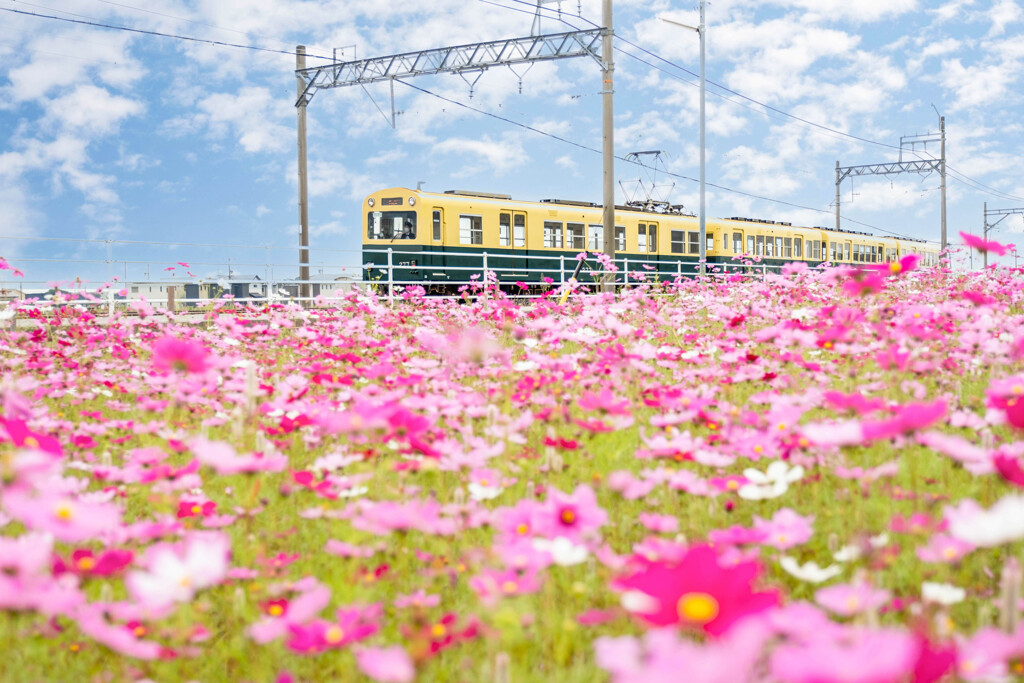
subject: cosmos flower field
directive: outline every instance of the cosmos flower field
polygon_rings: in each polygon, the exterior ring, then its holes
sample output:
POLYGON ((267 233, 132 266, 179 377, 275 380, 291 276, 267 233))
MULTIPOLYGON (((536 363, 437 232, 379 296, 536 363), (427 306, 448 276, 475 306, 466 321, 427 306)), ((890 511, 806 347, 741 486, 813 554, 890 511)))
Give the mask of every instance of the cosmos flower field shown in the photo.
POLYGON ((617 294, 514 300, 495 292, 458 301, 425 298, 413 287, 393 303, 357 291, 310 308, 281 304, 251 308, 226 299, 199 311, 163 314, 142 303, 103 319, 60 300, 6 310, 0 342, 0 681, 468 681, 857 683, 1020 680, 1024 669, 1024 273, 999 267, 976 274, 918 268, 912 258, 892 267, 811 269, 796 265, 761 280, 735 276, 643 284, 617 294))

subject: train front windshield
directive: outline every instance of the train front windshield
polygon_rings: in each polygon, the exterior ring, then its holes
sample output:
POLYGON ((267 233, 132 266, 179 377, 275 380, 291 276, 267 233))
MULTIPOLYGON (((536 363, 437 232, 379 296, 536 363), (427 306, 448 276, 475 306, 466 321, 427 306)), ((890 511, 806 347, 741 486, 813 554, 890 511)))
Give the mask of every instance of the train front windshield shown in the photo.
POLYGON ((367 237, 372 240, 387 240, 416 239, 416 213, 412 211, 370 211, 368 215, 367 237))

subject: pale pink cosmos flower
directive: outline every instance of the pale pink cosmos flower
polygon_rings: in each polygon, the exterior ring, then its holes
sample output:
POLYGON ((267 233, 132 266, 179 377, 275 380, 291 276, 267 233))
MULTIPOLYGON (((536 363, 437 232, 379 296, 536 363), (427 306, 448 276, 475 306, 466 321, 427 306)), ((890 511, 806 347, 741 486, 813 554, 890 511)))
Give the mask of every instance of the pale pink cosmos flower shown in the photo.
POLYGON ((833 585, 819 590, 815 593, 815 602, 837 615, 847 617, 866 612, 875 611, 885 604, 891 598, 891 594, 888 590, 874 588, 866 580, 853 583, 833 585))
POLYGON ((905 680, 915 667, 918 651, 916 640, 910 632, 893 629, 849 629, 843 638, 837 638, 830 634, 817 638, 813 633, 805 643, 781 645, 771 653, 771 679, 790 683, 888 683, 905 680))
POLYGON ((108 622, 101 608, 94 605, 84 605, 76 612, 75 619, 80 630, 86 635, 117 653, 141 660, 153 660, 159 657, 163 649, 160 644, 152 641, 141 640, 135 636, 131 630, 123 625, 113 625, 108 622))
POLYGON ((673 533, 677 531, 679 527, 679 521, 677 517, 669 515, 663 515, 652 513, 640 513, 639 520, 642 525, 654 532, 667 533, 673 533))
POLYGON ((998 501, 988 510, 983 510, 976 501, 969 499, 963 500, 955 507, 946 507, 944 516, 949 522, 949 532, 952 537, 979 547, 993 547, 1010 543, 1024 537, 1024 495, 1007 495, 998 501))
POLYGON ((422 608, 437 606, 440 602, 440 596, 436 594, 428 594, 422 589, 408 595, 399 595, 394 602, 395 607, 400 609, 413 607, 422 608))
POLYGON ((404 648, 398 645, 387 647, 374 647, 358 648, 354 650, 357 664, 361 672, 373 680, 385 683, 409 683, 415 679, 415 668, 412 660, 404 648))
POLYGON ((4 492, 2 503, 7 514, 21 522, 29 529, 50 533, 59 541, 75 543, 98 538, 119 528, 122 513, 119 506, 109 503, 84 503, 70 496, 47 494, 33 495, 25 491, 9 490, 4 492))
POLYGON ((227 475, 242 473, 267 472, 281 472, 288 466, 288 459, 284 456, 253 453, 240 456, 231 445, 224 442, 214 442, 200 436, 190 442, 190 447, 199 462, 212 468, 220 474, 227 475))
POLYGON ((763 536, 762 543, 780 550, 786 550, 805 543, 813 536, 813 528, 814 516, 804 517, 789 508, 783 508, 776 512, 770 521, 755 516, 754 529, 760 532, 763 536))
POLYGON ((931 563, 943 563, 947 564, 956 562, 975 549, 974 545, 965 541, 955 538, 943 533, 935 533, 930 536, 926 544, 917 548, 916 553, 917 557, 924 562, 931 563))
POLYGON ((303 625, 313 619, 329 604, 331 597, 331 590, 313 577, 307 577, 290 585, 290 590, 300 593, 287 603, 287 608, 277 616, 267 616, 249 628, 248 632, 250 637, 259 644, 265 644, 289 634, 291 627, 303 625))
POLYGON ((218 532, 195 532, 187 536, 182 544, 160 544, 150 547, 145 553, 142 562, 146 569, 132 572, 125 578, 125 583, 132 597, 143 606, 159 609, 169 604, 189 602, 198 591, 220 583, 225 578, 228 568, 230 549, 230 540, 225 534, 218 532))

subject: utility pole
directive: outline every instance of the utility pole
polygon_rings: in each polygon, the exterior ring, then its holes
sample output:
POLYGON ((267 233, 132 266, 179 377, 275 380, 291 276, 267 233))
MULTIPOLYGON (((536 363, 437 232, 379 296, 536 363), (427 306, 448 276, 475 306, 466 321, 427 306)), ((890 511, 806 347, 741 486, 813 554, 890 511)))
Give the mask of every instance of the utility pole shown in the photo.
MULTIPOLYGON (((983 224, 983 238, 987 241, 990 230, 994 230, 1008 215, 1019 215, 1024 216, 1024 208, 999 209, 987 210, 987 202, 982 206, 984 207, 983 224), (988 220, 990 216, 1000 216, 1000 218, 991 224, 988 220)), ((983 252, 983 265, 987 268, 988 264, 987 251, 983 252)))
POLYGON ((941 183, 941 251, 946 250, 948 244, 947 240, 946 187, 946 165, 945 144, 946 140, 945 131, 945 123, 944 116, 940 116, 940 134, 941 138, 940 149, 940 155, 941 169, 940 173, 941 183))
POLYGON ((835 227, 836 231, 840 231, 840 203, 841 197, 840 193, 841 171, 840 163, 837 159, 836 164, 836 178, 835 187, 836 191, 835 202, 835 227))
POLYGON ((706 91, 706 38, 705 1, 701 0, 699 4, 699 27, 694 27, 663 17, 658 17, 663 21, 697 32, 699 36, 700 63, 699 136, 700 151, 699 156, 700 173, 699 182, 699 275, 706 275, 706 134, 705 113, 706 91))
MULTIPOLYGON (((310 296, 309 273, 309 243, 308 198, 307 149, 306 120, 307 101, 302 97, 306 87, 305 81, 297 75, 297 97, 298 165, 299 200, 300 243, 299 263, 300 297, 306 305, 310 296)), ((306 51, 305 46, 299 45, 296 49, 296 70, 297 74, 306 68, 306 51)))
MULTIPOLYGON (((613 77, 614 72, 613 53, 612 0, 603 0, 602 71, 603 182, 603 217, 604 253, 614 262, 616 248, 615 241, 614 162, 613 77)), ((613 291, 613 275, 605 276, 605 291, 613 291)))

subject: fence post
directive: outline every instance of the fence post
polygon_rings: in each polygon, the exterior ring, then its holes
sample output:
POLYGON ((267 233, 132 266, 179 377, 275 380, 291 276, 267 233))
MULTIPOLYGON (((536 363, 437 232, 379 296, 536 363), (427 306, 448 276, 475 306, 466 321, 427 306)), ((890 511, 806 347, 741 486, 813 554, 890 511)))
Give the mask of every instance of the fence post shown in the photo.
POLYGON ((482 278, 484 287, 483 292, 483 297, 486 299, 488 296, 488 279, 487 275, 488 271, 488 256, 487 252, 482 252, 482 271, 483 269, 482 278))
POLYGON ((108 314, 107 312, 108 317, 112 317, 114 312, 114 292, 111 286, 111 288, 107 290, 107 297, 108 301, 107 304, 108 314))
POLYGON ((389 247, 387 251, 388 281, 388 297, 390 306, 394 307, 394 286, 393 263, 393 250, 389 247))
POLYGON ((680 260, 678 261, 677 262, 677 276, 681 278, 681 269, 682 261, 680 260))
POLYGON ((560 269, 560 285, 565 285, 565 259, 564 255, 560 255, 559 259, 560 263, 559 267, 560 269))
POLYGON ((167 287, 167 311, 171 313, 175 312, 176 305, 175 300, 175 287, 172 283, 172 285, 167 287))

